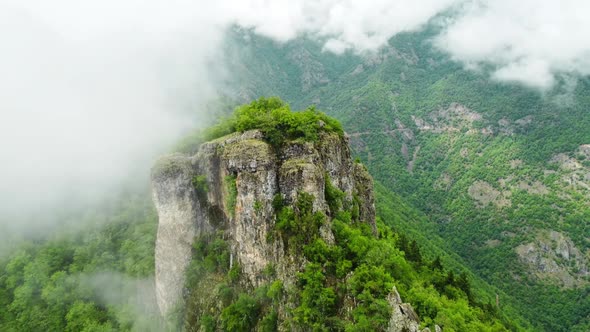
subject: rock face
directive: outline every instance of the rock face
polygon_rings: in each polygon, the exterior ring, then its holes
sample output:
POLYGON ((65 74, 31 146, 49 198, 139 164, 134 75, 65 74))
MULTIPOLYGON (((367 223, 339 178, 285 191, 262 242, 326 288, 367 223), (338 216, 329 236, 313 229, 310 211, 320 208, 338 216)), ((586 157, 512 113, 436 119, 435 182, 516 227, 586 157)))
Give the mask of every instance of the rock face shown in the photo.
POLYGON ((507 206, 511 206, 510 195, 511 197, 511 191, 499 191, 492 186, 488 183, 484 181, 476 181, 468 188, 468 195, 475 201, 478 208, 482 208, 487 206, 490 204, 494 204, 498 208, 502 208, 507 206))
POLYGON ((588 259, 575 245, 571 239, 560 232, 552 231, 541 232, 536 235, 535 241, 518 246, 515 250, 519 256, 520 260, 528 266, 530 272, 537 278, 550 282, 567 289, 577 287, 584 286, 588 284, 587 278, 590 274, 588 259))
POLYGON ((478 113, 471 110, 465 106, 457 103, 453 103, 446 109, 440 109, 429 114, 425 119, 413 116, 411 116, 417 128, 421 131, 430 131, 435 133, 454 132, 459 132, 464 129, 472 129, 474 123, 483 119, 481 114, 478 113))
MULTIPOLYGON (((424 330, 420 330, 419 325, 419 318, 409 303, 403 303, 397 289, 394 287, 388 298, 389 303, 392 308, 392 313, 389 324, 388 332, 430 332, 430 328, 425 328, 424 330)), ((440 327, 436 324, 435 328, 436 332, 441 331, 440 327)))
POLYGON ((193 172, 190 160, 180 155, 173 155, 159 161, 153 170, 153 200, 158 210, 159 218, 158 233, 156 243, 156 295, 161 312, 168 312, 177 300, 181 296, 184 282, 184 268, 189 264, 191 257, 191 245, 195 236, 200 232, 212 229, 202 217, 202 208, 196 198, 196 194, 191 183, 193 172))
MULTIPOLYGON (((264 141, 261 132, 255 130, 242 133, 237 133, 203 144, 194 156, 172 155, 161 158, 152 169, 153 199, 159 215, 159 223, 156 247, 156 281, 158 305, 162 314, 166 314, 181 304, 185 280, 184 273, 191 259, 191 247, 195 236, 222 230, 228 235, 233 260, 241 265, 244 282, 254 287, 260 285, 262 272, 270 264, 275 267, 277 276, 286 284, 294 282, 294 277, 305 263, 285 252, 281 241, 268 241, 275 224, 274 199, 280 195, 287 204, 294 203, 299 193, 304 192, 313 195, 313 209, 330 215, 325 195, 326 180, 343 192, 345 202, 357 201, 359 208, 359 220, 368 223, 375 229, 375 211, 372 179, 364 167, 351 161, 348 139, 334 134, 322 133, 317 143, 298 141, 288 142, 278 151, 264 141)), ((328 226, 320 231, 327 242, 333 241, 333 234, 328 226)))

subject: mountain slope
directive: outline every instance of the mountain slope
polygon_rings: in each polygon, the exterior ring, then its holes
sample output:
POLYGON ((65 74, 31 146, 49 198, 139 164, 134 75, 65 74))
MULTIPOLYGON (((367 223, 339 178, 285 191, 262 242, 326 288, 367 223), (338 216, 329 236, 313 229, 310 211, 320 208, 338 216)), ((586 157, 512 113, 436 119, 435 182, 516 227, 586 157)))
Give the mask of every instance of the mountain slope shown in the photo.
MULTIPOLYGON (((158 302, 163 313, 176 315, 185 330, 281 330, 339 330, 418 331, 420 327, 438 329, 437 324, 447 331, 479 330, 484 331, 520 330, 519 323, 510 320, 489 301, 484 301, 466 273, 446 268, 441 259, 423 256, 417 242, 375 220, 372 180, 363 165, 352 161, 346 137, 338 123, 313 109, 295 113, 276 98, 258 100, 237 109, 236 114, 211 131, 213 140, 202 144, 194 155, 172 155, 159 160, 153 171, 154 198, 160 219, 156 249, 156 282, 158 302), (413 305, 402 303, 400 294, 413 305)), ((406 219, 392 210, 385 213, 388 219, 406 219)))
POLYGON ((427 230, 426 235, 440 235, 450 246, 480 276, 513 296, 522 314, 551 331, 584 330, 590 313, 589 285, 590 231, 589 181, 590 176, 587 152, 590 141, 590 114, 590 81, 584 77, 575 85, 563 84, 544 94, 521 86, 490 81, 485 74, 468 71, 432 49, 428 41, 433 32, 431 27, 421 32, 397 35, 380 53, 362 57, 348 54, 343 57, 323 53, 317 44, 303 39, 283 45, 269 44, 258 38, 241 44, 252 56, 244 60, 248 63, 236 71, 245 95, 251 98, 261 95, 281 94, 296 107, 304 103, 313 103, 339 119, 350 134, 353 151, 365 162, 375 178, 428 216, 417 229, 427 230), (290 58, 284 54, 307 54, 309 57, 290 58), (305 80, 312 72, 316 73, 315 80, 305 80), (265 68, 263 76, 258 69, 265 68))

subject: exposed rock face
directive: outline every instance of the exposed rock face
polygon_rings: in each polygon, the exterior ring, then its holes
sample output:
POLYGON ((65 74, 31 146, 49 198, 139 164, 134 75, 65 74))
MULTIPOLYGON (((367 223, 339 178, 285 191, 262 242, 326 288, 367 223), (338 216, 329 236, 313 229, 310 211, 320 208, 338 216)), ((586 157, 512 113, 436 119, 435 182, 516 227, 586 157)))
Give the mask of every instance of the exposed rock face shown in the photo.
POLYGON ((538 278, 544 280, 554 283, 564 288, 571 288, 588 284, 586 279, 590 274, 588 259, 575 245, 570 238, 561 233, 554 231, 538 233, 535 241, 517 246, 516 251, 523 263, 527 264, 531 273, 538 278))
POLYGON ((196 198, 196 194, 191 182, 193 175, 191 161, 182 155, 172 155, 164 159, 159 160, 152 172, 153 194, 153 200, 158 209, 159 218, 158 233, 156 244, 156 295, 161 312, 167 312, 171 310, 177 299, 181 296, 184 284, 184 268, 189 264, 191 257, 191 245, 195 236, 200 232, 207 231, 212 228, 207 223, 207 219, 202 216, 203 209, 196 198))
POLYGON ((562 153, 555 155, 550 161, 550 162, 558 165, 560 172, 562 183, 567 189, 571 189, 590 198, 590 167, 587 160, 590 159, 590 145, 586 144, 579 147, 575 157, 571 157, 566 154, 562 153))
POLYGON ((312 54, 305 48, 301 47, 290 52, 288 56, 293 63, 298 66, 301 71, 300 79, 303 93, 304 92, 308 91, 314 87, 320 85, 325 84, 330 82, 329 78, 328 78, 324 67, 322 63, 314 59, 312 54))
POLYGON ((482 208, 487 206, 490 204, 494 204, 498 208, 500 208, 511 205, 510 197, 512 192, 508 191, 500 191, 496 189, 491 185, 484 181, 475 181, 468 189, 468 195, 475 201, 478 208, 482 208))
POLYGON ((463 129, 469 129, 473 127, 474 122, 480 121, 483 119, 481 114, 478 113, 471 110, 465 106, 457 103, 453 103, 446 109, 440 109, 437 111, 431 112, 425 119, 413 116, 412 117, 417 128, 421 131, 430 131, 435 133, 454 132, 459 132, 463 129))
MULTIPOLYGON (((185 279, 183 274, 191 259, 191 247, 195 235, 224 230, 227 235, 235 262, 241 264, 243 281, 254 287, 262 283, 262 271, 270 264, 276 267, 277 276, 286 284, 293 283, 296 273, 305 264, 300 257, 291 256, 284 249, 281 241, 268 241, 275 224, 273 201, 280 194, 287 204, 295 202, 299 191, 314 195, 313 209, 330 215, 325 196, 325 185, 327 180, 344 193, 347 203, 358 199, 360 220, 370 224, 375 231, 375 211, 372 179, 364 167, 351 161, 348 139, 334 134, 322 134, 317 143, 297 141, 288 142, 278 152, 266 142, 259 131, 249 131, 242 133, 237 133, 203 144, 194 156, 170 155, 159 160, 152 172, 153 198, 160 217, 156 247, 156 281, 158 305, 164 315, 181 302, 185 279)), ((327 242, 333 242, 333 235, 329 227, 325 227, 320 232, 327 242)))
MULTIPOLYGON (((429 332, 430 328, 425 328, 424 330, 420 330, 419 325, 420 321, 419 318, 409 303, 403 303, 397 289, 394 287, 388 298, 388 301, 392 308, 392 315, 389 324, 388 332, 429 332)), ((435 327, 436 331, 441 331, 440 327, 437 324, 435 327)))

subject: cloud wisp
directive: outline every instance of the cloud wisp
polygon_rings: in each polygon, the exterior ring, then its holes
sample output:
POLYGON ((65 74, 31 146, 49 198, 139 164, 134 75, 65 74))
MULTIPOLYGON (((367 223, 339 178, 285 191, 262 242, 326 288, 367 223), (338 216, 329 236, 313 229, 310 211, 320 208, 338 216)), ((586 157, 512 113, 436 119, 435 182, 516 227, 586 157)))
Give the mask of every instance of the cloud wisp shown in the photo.
POLYGON ((344 0, 303 0, 295 1, 279 0, 273 1, 249 0, 237 2, 229 1, 219 1, 219 12, 226 14, 225 19, 246 27, 250 27, 257 33, 281 41, 286 41, 302 34, 314 37, 324 43, 324 49, 338 54, 348 50, 361 53, 375 50, 385 45, 390 38, 398 33, 417 30, 425 26, 435 17, 442 14, 439 35, 434 38, 433 46, 450 55, 452 59, 464 63, 466 68, 491 68, 491 78, 501 81, 520 83, 541 90, 552 89, 563 76, 567 79, 590 75, 590 40, 586 37, 590 32, 590 23, 584 14, 590 11, 590 3, 584 0, 524 0, 516 2, 508 0, 422 0, 417 1, 399 0, 350 1, 344 0))
POLYGON ((199 11, 188 11, 175 1, 81 1, 59 0, 50 2, 30 0, 0 2, 0 113, 0 140, 2 144, 2 163, 0 175, 0 219, 11 223, 23 215, 41 215, 49 209, 64 209, 104 197, 121 183, 133 179, 145 179, 153 156, 173 141, 184 130, 205 116, 197 111, 214 93, 213 71, 219 76, 220 70, 212 70, 223 31, 214 23, 201 15, 199 11))
POLYGON ((493 67, 492 77, 500 81, 513 81, 544 90, 554 87, 558 75, 585 76, 590 74, 590 40, 586 37, 590 32, 590 23, 584 15, 590 11, 590 3, 583 0, 567 0, 561 1, 541 0, 524 0, 518 1, 498 0, 496 1, 471 1, 464 3, 455 16, 444 25, 443 31, 435 40, 435 45, 451 55, 453 59, 464 63, 471 68, 489 64, 493 67))
POLYGON ((403 30, 418 28, 440 9, 453 1, 422 0, 420 7, 409 1, 377 1, 373 3, 333 0, 309 1, 221 0, 210 4, 184 0, 115 1, 59 0, 49 2, 38 0, 0 0, 0 96, 2 159, 0 201, 10 203, 0 205, 0 223, 23 228, 36 228, 27 223, 20 226, 13 221, 24 215, 44 215, 48 209, 71 207, 103 197, 129 178, 145 179, 153 157, 177 137, 181 131, 200 121, 202 105, 215 96, 216 84, 224 75, 220 51, 225 29, 233 25, 240 25, 279 41, 286 41, 307 33, 326 41, 326 49, 336 52, 352 49, 363 51, 379 48, 392 35, 403 30))
MULTIPOLYGON (((0 177, 0 227, 12 223, 19 216, 91 201, 108 194, 122 182, 134 178, 145 180, 153 157, 176 138, 182 130, 192 126, 205 116, 202 105, 215 96, 216 83, 224 78, 221 49, 225 29, 237 24, 283 43, 304 34, 323 42, 325 51, 340 53, 351 50, 360 53, 378 49, 398 32, 419 30, 442 12, 453 13, 444 20, 433 45, 469 67, 493 67, 491 76, 497 80, 518 82, 540 89, 551 89, 560 75, 572 78, 590 74, 590 22, 582 16, 590 10, 590 4, 583 0, 522 0, 517 3, 507 0, 396 0, 353 1, 349 0, 221 0, 210 3, 182 0, 115 1, 65 0, 0 0, 0 139, 2 146, 0 177)), ((35 228, 30 224, 23 224, 22 228, 35 228)))
POLYGON ((307 0, 291 1, 287 0, 265 1, 249 0, 251 1, 225 2, 223 5, 229 19, 242 26, 252 28, 257 33, 281 41, 292 39, 301 34, 307 34, 324 41, 324 49, 338 54, 348 50, 360 52, 376 50, 386 44, 388 39, 400 32, 417 30, 425 25, 432 17, 454 5, 460 3, 460 0, 399 0, 395 1, 387 0, 359 1, 335 0, 307 0))

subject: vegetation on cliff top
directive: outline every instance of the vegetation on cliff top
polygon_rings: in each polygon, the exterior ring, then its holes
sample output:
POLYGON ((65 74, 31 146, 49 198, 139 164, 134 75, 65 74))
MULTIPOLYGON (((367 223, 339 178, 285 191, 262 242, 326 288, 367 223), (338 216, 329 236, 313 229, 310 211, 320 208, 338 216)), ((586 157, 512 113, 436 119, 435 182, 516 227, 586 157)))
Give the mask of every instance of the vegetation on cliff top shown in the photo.
POLYGON ((286 140, 300 139, 314 142, 318 140, 321 132, 329 133, 344 134, 341 124, 336 120, 317 110, 313 106, 298 112, 291 111, 290 106, 277 97, 263 98, 237 108, 233 114, 203 132, 203 140, 208 141, 236 132, 242 132, 257 129, 263 133, 264 137, 272 146, 279 147, 286 140))

